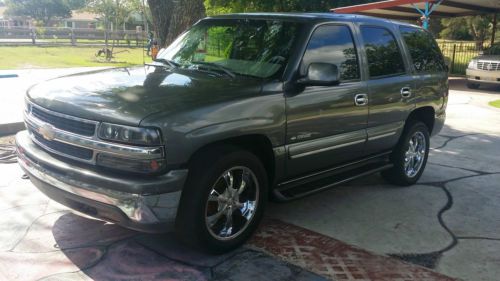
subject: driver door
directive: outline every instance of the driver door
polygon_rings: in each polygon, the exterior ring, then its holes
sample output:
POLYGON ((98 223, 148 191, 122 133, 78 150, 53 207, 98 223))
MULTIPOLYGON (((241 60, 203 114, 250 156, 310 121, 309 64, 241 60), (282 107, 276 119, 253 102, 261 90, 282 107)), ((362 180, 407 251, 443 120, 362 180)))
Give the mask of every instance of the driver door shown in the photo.
POLYGON ((286 98, 287 114, 287 133, 286 137, 288 158, 287 163, 287 177, 291 178, 351 161, 362 156, 367 137, 366 131, 368 112, 368 93, 366 83, 362 80, 356 43, 349 24, 324 24, 319 26, 314 30, 304 54, 300 68, 300 75, 304 76, 310 63, 318 62, 335 64, 340 72, 340 84, 333 86, 312 86, 304 87, 295 94, 286 98))

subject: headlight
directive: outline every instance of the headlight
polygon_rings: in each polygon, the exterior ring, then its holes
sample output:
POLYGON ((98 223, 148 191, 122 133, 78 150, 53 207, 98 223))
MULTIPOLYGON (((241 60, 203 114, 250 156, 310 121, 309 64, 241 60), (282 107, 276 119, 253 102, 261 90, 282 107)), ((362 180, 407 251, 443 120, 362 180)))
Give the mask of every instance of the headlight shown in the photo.
POLYGON ((470 69, 476 69, 477 67, 477 60, 473 59, 469 62, 468 67, 470 69))
POLYGON ((145 128, 117 125, 106 123, 102 123, 99 128, 98 134, 99 138, 111 141, 123 143, 127 144, 144 145, 157 145, 161 144, 161 139, 159 130, 151 128, 145 128))

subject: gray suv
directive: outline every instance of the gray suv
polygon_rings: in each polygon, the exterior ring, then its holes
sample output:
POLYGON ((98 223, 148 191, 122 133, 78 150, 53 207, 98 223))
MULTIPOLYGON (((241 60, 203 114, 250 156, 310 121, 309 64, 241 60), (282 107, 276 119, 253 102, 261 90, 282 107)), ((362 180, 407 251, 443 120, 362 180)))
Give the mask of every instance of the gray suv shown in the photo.
POLYGON ((197 248, 215 253, 228 251, 243 243, 256 228, 263 215, 268 197, 278 201, 292 200, 378 171, 391 183, 407 186, 416 183, 425 168, 429 149, 429 137, 439 132, 444 123, 448 92, 447 70, 441 53, 431 35, 417 26, 357 15, 260 13, 224 15, 201 20, 160 53, 155 61, 145 66, 111 69, 61 77, 35 85, 27 92, 25 115, 27 130, 17 134, 19 163, 35 185, 50 198, 82 213, 140 231, 151 232, 175 231, 181 240, 197 248))

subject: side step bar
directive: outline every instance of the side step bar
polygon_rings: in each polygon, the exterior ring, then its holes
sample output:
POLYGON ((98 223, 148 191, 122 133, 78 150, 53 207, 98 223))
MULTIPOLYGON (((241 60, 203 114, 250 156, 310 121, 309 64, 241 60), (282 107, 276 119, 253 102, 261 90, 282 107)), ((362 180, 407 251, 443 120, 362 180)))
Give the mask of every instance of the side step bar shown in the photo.
POLYGON ((393 164, 388 163, 386 154, 381 156, 372 158, 365 161, 356 163, 336 169, 328 173, 323 174, 320 176, 315 176, 303 178, 286 182, 278 185, 273 191, 275 198, 279 201, 287 201, 299 198, 313 194, 327 189, 353 180, 362 177, 385 170, 392 168, 393 164))

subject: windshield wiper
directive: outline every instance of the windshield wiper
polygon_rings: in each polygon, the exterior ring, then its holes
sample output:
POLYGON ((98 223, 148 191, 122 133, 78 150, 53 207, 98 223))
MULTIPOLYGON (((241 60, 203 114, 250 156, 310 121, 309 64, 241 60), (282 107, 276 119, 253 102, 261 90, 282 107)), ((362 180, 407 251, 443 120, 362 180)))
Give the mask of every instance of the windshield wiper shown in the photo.
POLYGON ((167 65, 173 68, 177 68, 179 65, 176 63, 174 61, 162 58, 157 58, 152 61, 157 62, 159 62, 167 65))
POLYGON ((219 70, 223 72, 232 78, 236 77, 235 73, 233 72, 229 69, 225 67, 215 63, 211 62, 198 61, 194 61, 190 63, 201 65, 212 66, 219 70))

